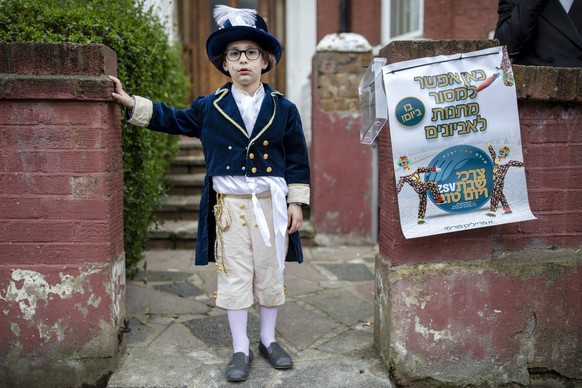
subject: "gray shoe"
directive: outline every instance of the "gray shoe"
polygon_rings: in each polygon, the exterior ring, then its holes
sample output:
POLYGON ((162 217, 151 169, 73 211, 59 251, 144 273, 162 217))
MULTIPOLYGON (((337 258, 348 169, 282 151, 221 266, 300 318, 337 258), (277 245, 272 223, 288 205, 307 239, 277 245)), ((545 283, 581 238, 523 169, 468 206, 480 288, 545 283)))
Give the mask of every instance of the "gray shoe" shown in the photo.
POLYGON ((259 351, 262 356, 267 359, 272 366, 277 369, 289 369, 293 367, 293 360, 289 355, 278 343, 274 342, 267 347, 260 342, 259 345, 259 351))
POLYGON ((240 352, 234 353, 227 367, 225 374, 227 380, 233 382, 246 380, 248 378, 250 369, 250 365, 254 357, 253 353, 249 349, 249 357, 244 352, 240 352))

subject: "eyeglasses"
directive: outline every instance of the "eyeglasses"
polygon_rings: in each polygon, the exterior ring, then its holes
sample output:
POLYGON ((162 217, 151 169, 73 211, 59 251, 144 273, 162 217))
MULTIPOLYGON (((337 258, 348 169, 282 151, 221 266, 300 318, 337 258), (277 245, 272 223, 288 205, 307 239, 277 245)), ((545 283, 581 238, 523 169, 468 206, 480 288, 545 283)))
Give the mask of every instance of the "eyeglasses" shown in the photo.
POLYGON ((238 61, 240 58, 242 53, 244 53, 246 57, 249 61, 253 61, 257 59, 258 59, 261 54, 261 50, 257 48, 250 48, 245 50, 231 49, 225 52, 225 54, 226 58, 230 61, 238 61))

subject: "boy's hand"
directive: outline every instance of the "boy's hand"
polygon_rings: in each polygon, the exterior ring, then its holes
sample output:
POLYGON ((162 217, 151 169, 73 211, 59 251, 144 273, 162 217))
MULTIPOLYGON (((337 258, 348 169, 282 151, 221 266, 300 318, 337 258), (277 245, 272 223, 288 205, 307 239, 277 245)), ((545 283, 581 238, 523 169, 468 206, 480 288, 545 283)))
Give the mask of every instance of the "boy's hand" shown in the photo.
POLYGON ((112 97, 120 104, 129 109, 132 109, 134 105, 133 99, 123 90, 121 82, 119 79, 113 76, 109 75, 108 77, 114 82, 114 86, 115 92, 112 93, 112 97))
POLYGON ((295 204, 290 204, 288 208, 288 233, 291 234, 299 230, 302 224, 303 219, 303 215, 302 206, 295 204))

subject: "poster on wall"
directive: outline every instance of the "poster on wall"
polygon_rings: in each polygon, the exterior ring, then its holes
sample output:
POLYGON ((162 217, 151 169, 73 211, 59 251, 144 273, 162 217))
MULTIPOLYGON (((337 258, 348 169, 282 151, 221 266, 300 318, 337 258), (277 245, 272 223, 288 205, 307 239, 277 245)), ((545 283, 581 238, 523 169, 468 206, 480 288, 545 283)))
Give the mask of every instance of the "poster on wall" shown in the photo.
POLYGON ((388 114, 400 218, 403 233, 406 238, 415 238, 535 219, 529 207, 523 158, 516 93, 511 65, 504 47, 497 47, 461 54, 424 58, 384 65, 382 69, 388 107, 388 114))

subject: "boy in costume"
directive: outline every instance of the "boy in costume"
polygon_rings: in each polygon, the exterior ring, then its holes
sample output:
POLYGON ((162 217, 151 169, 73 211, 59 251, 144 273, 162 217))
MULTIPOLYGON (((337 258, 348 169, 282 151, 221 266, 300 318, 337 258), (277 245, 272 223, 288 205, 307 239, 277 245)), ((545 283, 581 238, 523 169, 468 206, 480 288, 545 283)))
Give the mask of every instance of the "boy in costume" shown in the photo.
POLYGON ((128 122, 156 131, 199 138, 202 142, 207 169, 201 200, 197 237, 195 265, 207 265, 209 261, 216 261, 218 277, 215 305, 226 309, 233 342, 233 355, 226 369, 227 381, 242 381, 248 378, 253 355, 247 333, 248 310, 255 303, 259 304, 260 322, 259 353, 278 369, 293 368, 293 359, 274 339, 278 307, 285 302, 283 275, 285 261, 302 262, 303 256, 298 232, 303 220, 302 207, 309 204, 310 178, 308 155, 299 112, 294 104, 268 85, 260 82, 261 74, 271 70, 281 58, 282 48, 277 38, 270 34, 264 19, 251 9, 237 9, 220 5, 213 12, 219 29, 210 35, 206 44, 207 55, 216 68, 233 79, 210 95, 198 97, 188 109, 181 110, 137 96, 129 96, 115 77, 110 77, 115 83, 114 99, 127 108, 128 122))

